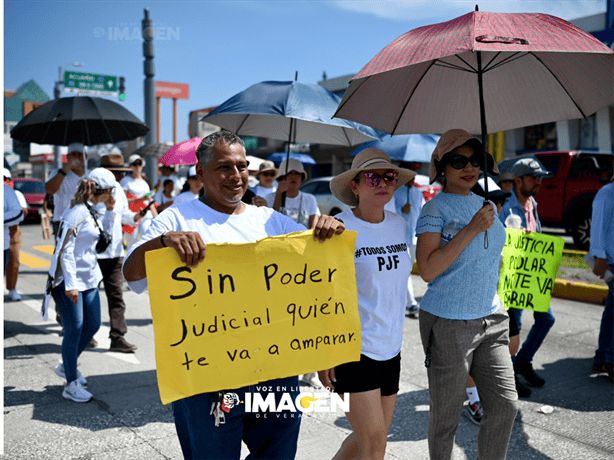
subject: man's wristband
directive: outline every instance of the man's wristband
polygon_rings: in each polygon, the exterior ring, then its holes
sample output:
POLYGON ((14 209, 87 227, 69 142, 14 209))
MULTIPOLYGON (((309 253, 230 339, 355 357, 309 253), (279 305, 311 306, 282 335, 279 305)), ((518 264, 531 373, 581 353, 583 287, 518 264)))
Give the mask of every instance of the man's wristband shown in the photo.
POLYGON ((167 247, 169 247, 165 244, 164 239, 168 232, 165 232, 161 234, 160 239, 161 245, 166 248, 167 247))
POLYGON ((68 175, 66 173, 66 172, 63 171, 63 169, 59 169, 58 173, 63 175, 64 176, 68 175))

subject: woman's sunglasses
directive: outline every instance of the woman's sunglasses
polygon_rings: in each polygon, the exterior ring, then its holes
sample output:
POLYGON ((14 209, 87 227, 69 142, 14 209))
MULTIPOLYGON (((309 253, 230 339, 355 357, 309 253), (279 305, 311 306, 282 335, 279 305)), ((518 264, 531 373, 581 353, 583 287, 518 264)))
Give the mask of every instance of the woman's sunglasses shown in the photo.
POLYGON ((466 167, 469 162, 470 162, 472 166, 476 167, 480 167, 481 163, 481 158, 479 158, 477 154, 473 154, 470 158, 462 155, 452 155, 450 159, 449 164, 455 169, 460 170, 466 167))
POLYGON ((376 173, 368 172, 364 174, 365 180, 367 187, 375 187, 379 185, 381 180, 383 179, 386 185, 391 186, 396 185, 398 178, 398 172, 385 172, 381 176, 376 173))
POLYGON ((259 174, 262 176, 267 177, 273 177, 275 176, 275 172, 264 172, 259 174))
POLYGON ((133 166, 141 166, 143 165, 142 161, 138 160, 134 162, 130 165, 133 166))
POLYGON ((107 193, 111 193, 113 190, 113 188, 97 188, 94 190, 94 194, 97 195, 101 195, 107 193))

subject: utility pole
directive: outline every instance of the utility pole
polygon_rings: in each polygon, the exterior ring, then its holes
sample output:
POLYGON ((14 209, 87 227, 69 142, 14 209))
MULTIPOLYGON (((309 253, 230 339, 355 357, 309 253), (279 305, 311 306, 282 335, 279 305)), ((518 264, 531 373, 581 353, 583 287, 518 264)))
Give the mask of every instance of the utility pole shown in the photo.
MULTIPOLYGON (((155 142, 156 131, 156 108, 155 104, 156 96, 156 91, 155 82, 153 78, 155 74, 154 57, 154 45, 153 41, 155 32, 153 22, 149 16, 149 9, 145 7, 144 12, 145 17, 142 22, 142 35, 144 40, 143 47, 143 54, 145 58, 144 65, 144 72, 145 76, 144 83, 144 114, 145 124, 149 127, 149 131, 146 136, 146 145, 155 142)), ((157 179, 157 159, 154 157, 145 158, 145 174, 154 184, 157 179)))

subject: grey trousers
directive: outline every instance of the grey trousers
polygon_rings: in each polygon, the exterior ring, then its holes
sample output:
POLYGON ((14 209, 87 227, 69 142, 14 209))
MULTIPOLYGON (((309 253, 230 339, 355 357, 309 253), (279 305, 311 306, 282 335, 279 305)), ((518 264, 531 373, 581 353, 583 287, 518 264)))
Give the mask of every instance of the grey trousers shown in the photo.
POLYGON ((488 317, 473 320, 454 320, 438 317, 422 310, 419 319, 421 337, 426 356, 432 330, 430 353, 431 363, 427 370, 429 384, 430 404, 428 439, 430 458, 434 460, 451 460, 455 435, 463 408, 468 375, 475 381, 483 408, 483 418, 480 424, 477 445, 478 459, 485 460, 505 459, 512 428, 517 411, 517 397, 512 363, 508 347, 509 341, 509 319, 506 311, 502 308, 488 317))

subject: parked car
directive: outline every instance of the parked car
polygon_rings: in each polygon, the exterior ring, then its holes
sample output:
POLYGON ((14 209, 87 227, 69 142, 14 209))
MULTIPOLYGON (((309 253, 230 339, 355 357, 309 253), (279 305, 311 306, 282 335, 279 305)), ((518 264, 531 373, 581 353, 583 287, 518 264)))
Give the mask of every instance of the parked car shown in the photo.
POLYGON ((28 205, 28 214, 25 221, 40 221, 43 210, 43 203, 46 193, 43 180, 31 178, 14 178, 12 180, 14 184, 14 189, 20 191, 24 196, 28 205))
MULTIPOLYGON (((314 195, 316 198, 320 212, 324 214, 333 216, 351 207, 341 202, 333 196, 330 190, 330 182, 333 177, 322 177, 310 179, 304 182, 300 187, 300 191, 314 195)), ((422 191, 426 202, 430 200, 441 191, 442 186, 437 182, 429 186, 429 177, 417 174, 414 186, 418 187, 422 191)))
POLYGON ((333 216, 351 207, 343 203, 333 196, 330 189, 330 182, 333 177, 329 177, 325 177, 313 178, 306 181, 300 186, 299 190, 304 193, 308 193, 315 196, 319 209, 322 214, 333 216))
POLYGON ((580 250, 588 250, 590 243, 590 233, 592 206, 592 202, 597 191, 609 182, 614 170, 614 157, 611 152, 605 153, 582 151, 555 151, 527 154, 501 161, 498 165, 501 173, 511 170, 514 163, 520 159, 529 157, 537 160, 552 176, 543 178, 539 193, 535 197, 538 204, 537 210, 540 220, 545 227, 563 228, 573 237, 574 243, 580 250))

